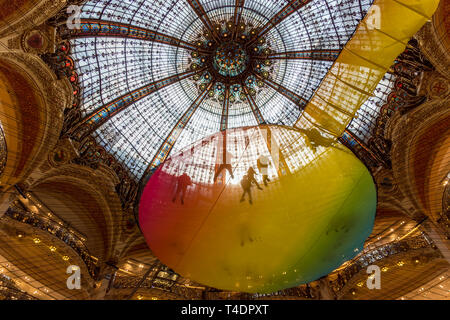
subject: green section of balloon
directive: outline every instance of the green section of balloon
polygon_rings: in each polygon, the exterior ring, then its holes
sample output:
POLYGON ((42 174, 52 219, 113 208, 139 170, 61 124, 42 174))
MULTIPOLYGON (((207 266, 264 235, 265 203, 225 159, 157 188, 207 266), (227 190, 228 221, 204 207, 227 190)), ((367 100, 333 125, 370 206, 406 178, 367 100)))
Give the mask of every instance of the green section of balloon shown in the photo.
POLYGON ((225 134, 217 134, 201 142, 185 152, 173 157, 154 173, 143 192, 140 209, 140 225, 151 249, 161 261, 183 276, 206 285, 225 290, 266 293, 292 287, 313 281, 329 273, 356 255, 373 229, 377 201, 375 185, 368 170, 350 151, 340 144, 327 147, 314 148, 307 136, 295 130, 277 126, 265 126, 252 128, 230 130, 225 134), (266 187, 259 178, 262 190, 252 187, 253 205, 247 200, 239 202, 243 191, 239 182, 251 165, 257 170, 257 158, 265 154, 272 160, 269 172, 271 180, 266 187), (230 162, 234 175, 233 180, 225 169, 214 184, 213 179, 218 160, 222 159, 221 150, 224 146, 223 140, 226 140, 226 151, 232 154, 230 162), (177 183, 185 171, 194 184, 187 187, 185 196, 177 183))

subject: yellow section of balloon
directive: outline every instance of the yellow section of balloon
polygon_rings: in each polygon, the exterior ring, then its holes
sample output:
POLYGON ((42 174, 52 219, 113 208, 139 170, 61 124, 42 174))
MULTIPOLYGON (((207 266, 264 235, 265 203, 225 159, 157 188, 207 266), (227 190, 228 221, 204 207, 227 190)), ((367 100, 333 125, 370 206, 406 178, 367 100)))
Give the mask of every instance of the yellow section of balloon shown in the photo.
POLYGON ((371 233, 376 205, 376 194, 372 179, 366 168, 349 152, 330 148, 315 164, 294 176, 280 179, 280 188, 257 194, 253 207, 246 205, 238 205, 233 190, 227 190, 219 199, 207 222, 194 240, 191 249, 178 264, 177 269, 188 277, 218 288, 250 292, 273 292, 282 288, 287 288, 312 281, 331 272, 361 249, 365 240, 371 233))
POLYGON ((382 78, 398 56, 404 51, 409 40, 432 16, 439 4, 439 0, 375 0, 366 18, 361 22, 352 38, 345 47, 318 89, 297 123, 295 127, 308 129, 315 127, 332 136, 340 137, 358 110, 372 94, 382 78))

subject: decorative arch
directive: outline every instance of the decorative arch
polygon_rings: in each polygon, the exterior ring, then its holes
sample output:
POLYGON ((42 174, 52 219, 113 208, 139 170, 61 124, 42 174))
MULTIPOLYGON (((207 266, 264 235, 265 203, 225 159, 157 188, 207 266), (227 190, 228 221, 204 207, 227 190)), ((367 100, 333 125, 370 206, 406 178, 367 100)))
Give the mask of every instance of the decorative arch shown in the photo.
POLYGON ((96 170, 83 166, 72 164, 68 164, 49 171, 40 179, 30 186, 28 190, 39 199, 60 218, 87 237, 86 243, 90 253, 101 261, 105 262, 114 257, 115 247, 120 239, 122 229, 116 227, 120 225, 122 214, 122 207, 115 189, 117 178, 108 168, 102 167, 96 170))
POLYGON ((392 152, 393 174, 401 190, 408 198, 410 207, 422 212, 436 221, 442 209, 442 197, 445 186, 441 183, 450 169, 449 153, 450 147, 450 115, 447 100, 431 100, 405 117, 393 119, 392 129, 389 134, 394 142, 392 152))
POLYGON ((63 122, 63 110, 71 105, 71 92, 68 85, 63 81, 58 81, 53 73, 37 56, 21 53, 0 54, 0 96, 2 100, 0 107, 0 119, 3 129, 7 147, 7 157, 5 169, 0 180, 0 185, 4 191, 11 189, 14 185, 27 179, 34 172, 39 174, 37 168, 46 160, 48 152, 56 145, 63 122))

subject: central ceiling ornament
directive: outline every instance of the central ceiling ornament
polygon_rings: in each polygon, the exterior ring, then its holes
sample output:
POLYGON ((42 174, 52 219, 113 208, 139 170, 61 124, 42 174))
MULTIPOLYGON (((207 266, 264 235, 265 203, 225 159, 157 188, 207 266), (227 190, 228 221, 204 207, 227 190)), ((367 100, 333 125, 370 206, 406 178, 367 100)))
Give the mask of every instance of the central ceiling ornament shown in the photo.
POLYGON ((250 59, 246 51, 240 43, 232 41, 221 44, 215 52, 213 60, 213 65, 216 71, 220 73, 222 76, 229 77, 235 77, 243 73, 247 68, 250 59))
POLYGON ((255 36, 256 30, 252 23, 241 22, 237 28, 230 22, 223 21, 215 26, 215 30, 218 35, 218 39, 213 39, 212 35, 206 30, 197 36, 197 40, 194 44, 205 51, 192 51, 188 69, 194 71, 205 67, 205 73, 194 75, 192 79, 196 85, 199 93, 203 92, 213 80, 214 84, 210 87, 206 99, 222 103, 228 92, 230 105, 247 102, 247 96, 243 87, 245 86, 249 95, 254 97, 268 87, 260 78, 268 79, 274 77, 277 61, 263 58, 274 52, 266 38, 262 37, 249 46, 249 39, 255 36))

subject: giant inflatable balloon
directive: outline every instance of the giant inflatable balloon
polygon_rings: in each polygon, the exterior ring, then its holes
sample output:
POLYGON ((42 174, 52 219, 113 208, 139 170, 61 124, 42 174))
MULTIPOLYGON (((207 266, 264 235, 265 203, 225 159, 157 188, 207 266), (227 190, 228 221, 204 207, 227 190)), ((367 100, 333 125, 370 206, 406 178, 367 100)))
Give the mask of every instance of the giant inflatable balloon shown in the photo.
POLYGON ((139 222, 149 247, 160 260, 181 275, 202 284, 220 289, 253 293, 268 293, 313 281, 329 273, 358 254, 373 228, 377 198, 375 185, 367 168, 347 149, 339 143, 322 139, 315 131, 303 131, 280 126, 260 126, 223 131, 207 138, 170 158, 153 173, 141 196, 139 222))

